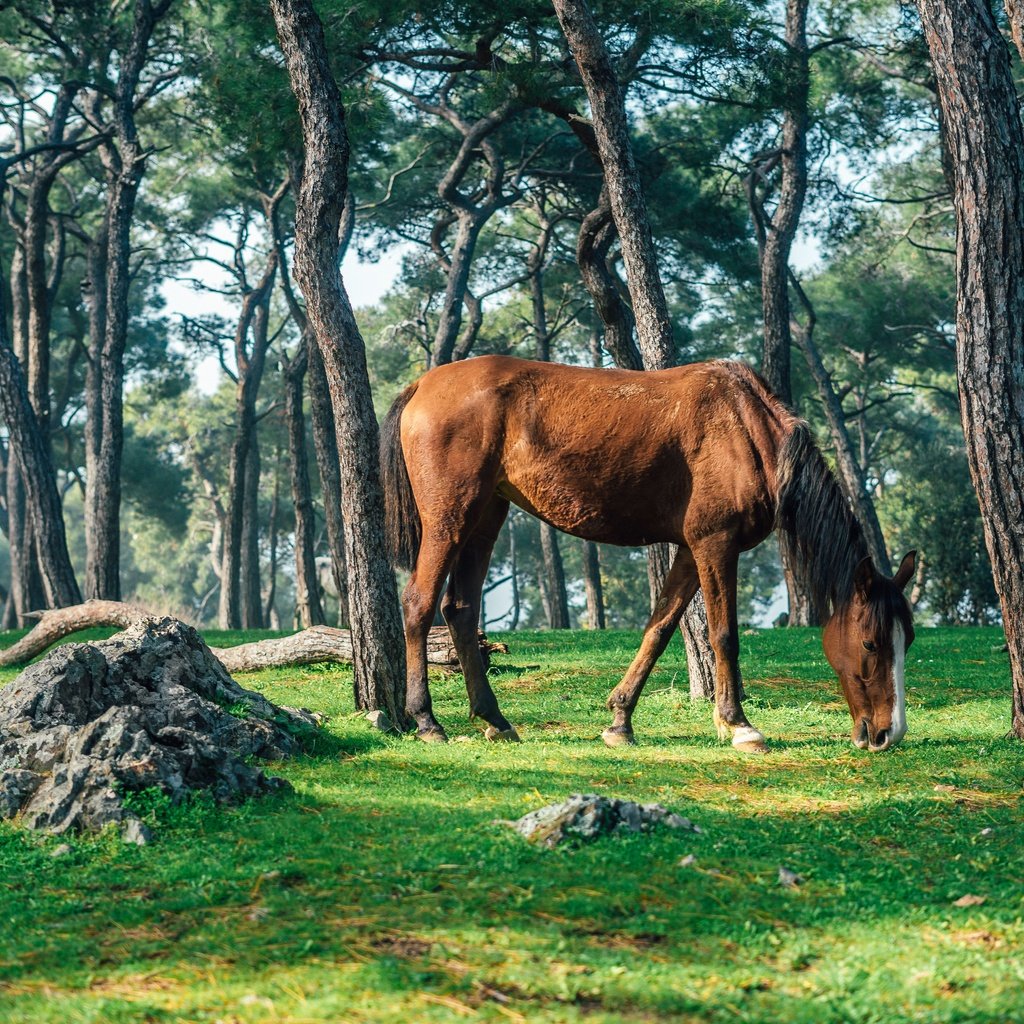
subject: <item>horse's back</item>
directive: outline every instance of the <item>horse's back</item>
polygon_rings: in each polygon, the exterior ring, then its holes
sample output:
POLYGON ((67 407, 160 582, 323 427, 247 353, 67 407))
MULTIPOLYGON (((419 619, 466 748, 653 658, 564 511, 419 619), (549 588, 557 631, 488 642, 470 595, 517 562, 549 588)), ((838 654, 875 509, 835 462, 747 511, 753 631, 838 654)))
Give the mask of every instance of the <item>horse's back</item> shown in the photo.
POLYGON ((419 466, 420 492, 430 487, 425 478, 441 478, 457 493, 467 494, 477 481, 566 532, 598 540, 629 545, 683 540, 685 515, 695 489, 706 493, 709 502, 754 503, 765 454, 755 449, 769 445, 774 401, 754 372, 743 365, 721 361, 692 364, 657 372, 597 369, 487 355, 437 368, 422 377, 402 416, 402 437, 410 467, 419 466))

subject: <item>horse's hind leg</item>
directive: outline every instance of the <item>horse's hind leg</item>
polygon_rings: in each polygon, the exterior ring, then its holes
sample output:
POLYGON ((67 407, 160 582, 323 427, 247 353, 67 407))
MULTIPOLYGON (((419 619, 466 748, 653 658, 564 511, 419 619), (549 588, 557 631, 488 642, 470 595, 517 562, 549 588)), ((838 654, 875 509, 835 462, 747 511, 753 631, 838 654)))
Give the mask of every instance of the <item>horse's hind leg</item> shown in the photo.
POLYGON ((431 699, 428 686, 426 653, 427 635, 433 620, 439 594, 456 551, 455 545, 448 540, 424 534, 415 566, 402 597, 406 643, 407 677, 406 710, 416 723, 418 737, 428 742, 445 742, 447 738, 445 731, 433 715, 431 699))
POLYGON ((731 738, 733 746, 747 753, 765 753, 767 749, 764 736, 749 723, 740 700, 741 680, 739 665, 739 636, 736 606, 738 548, 732 536, 724 533, 703 539, 693 546, 708 615, 709 637, 716 659, 716 686, 714 719, 722 739, 731 738))
POLYGON ((640 648, 625 676, 608 697, 608 707, 613 713, 613 724, 601 734, 604 742, 611 747, 633 743, 632 714, 649 674, 677 628, 682 614, 698 588, 698 575, 692 555, 686 547, 680 547, 667 576, 656 606, 646 627, 640 648))
POLYGON ((478 717, 488 723, 487 739, 519 742, 518 734, 501 712, 486 675, 477 638, 477 628, 480 612, 482 591, 493 547, 508 511, 509 501, 496 497, 486 507, 477 526, 460 551, 451 570, 448 588, 441 609, 449 628, 462 668, 469 698, 471 717, 478 717))

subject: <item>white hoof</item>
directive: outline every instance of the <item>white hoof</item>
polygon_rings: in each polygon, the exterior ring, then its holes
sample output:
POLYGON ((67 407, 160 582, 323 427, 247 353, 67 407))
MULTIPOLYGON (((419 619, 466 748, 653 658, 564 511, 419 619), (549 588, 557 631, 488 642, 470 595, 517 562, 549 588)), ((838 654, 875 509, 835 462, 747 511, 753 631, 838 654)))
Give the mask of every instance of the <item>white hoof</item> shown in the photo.
POLYGON ((768 749, 764 735, 754 728, 745 726, 736 728, 732 735, 732 745, 740 751, 748 753, 766 753, 768 749))

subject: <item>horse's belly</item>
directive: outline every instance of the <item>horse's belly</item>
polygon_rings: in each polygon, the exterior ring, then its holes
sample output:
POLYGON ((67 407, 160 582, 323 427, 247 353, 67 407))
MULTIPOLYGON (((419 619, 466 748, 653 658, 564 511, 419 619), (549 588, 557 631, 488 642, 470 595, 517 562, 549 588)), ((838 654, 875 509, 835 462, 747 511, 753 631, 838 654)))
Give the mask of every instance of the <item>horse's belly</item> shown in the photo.
POLYGON ((616 473, 608 466, 573 464, 574 460, 563 456, 556 465, 542 465, 537 469, 508 473, 499 484, 497 491, 516 505, 561 531, 586 540, 625 546, 639 546, 663 542, 680 542, 685 501, 676 486, 627 473, 616 473))

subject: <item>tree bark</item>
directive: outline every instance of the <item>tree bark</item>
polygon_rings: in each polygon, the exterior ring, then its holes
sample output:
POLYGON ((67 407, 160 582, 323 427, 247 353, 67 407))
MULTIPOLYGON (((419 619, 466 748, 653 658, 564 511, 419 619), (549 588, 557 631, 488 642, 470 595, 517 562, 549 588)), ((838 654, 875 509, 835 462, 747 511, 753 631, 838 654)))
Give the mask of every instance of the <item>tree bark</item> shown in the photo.
POLYGON ((917 0, 944 116, 945 139, 954 167, 957 238, 957 362, 962 419, 971 473, 978 496, 994 580, 1000 598, 1010 660, 1013 694, 1011 722, 1014 735, 1024 740, 1024 133, 1006 45, 986 0, 917 0))
MULTIPOLYGON (((257 422, 256 405, 264 371, 268 346, 267 319, 278 259, 276 248, 270 257, 258 284, 244 295, 234 340, 234 351, 237 370, 234 434, 230 456, 226 502, 227 527, 222 570, 218 622, 222 629, 242 628, 244 619, 251 619, 251 586, 246 590, 247 598, 243 601, 242 576, 244 566, 252 556, 252 515, 246 532, 246 508, 255 498, 252 477, 255 472, 258 491, 258 454, 254 462, 252 456, 256 441, 257 422)), ((245 576, 252 575, 250 565, 245 576)), ((258 628, 248 624, 245 628, 258 628)))
MULTIPOLYGON (((672 327, 660 274, 645 201, 630 142, 624 96, 600 34, 584 0, 553 0, 553 5, 587 90, 610 208, 622 250, 639 349, 645 371, 663 369, 676 363, 672 327)), ((713 675, 715 662, 708 641, 693 643, 701 634, 703 597, 698 591, 683 615, 690 627, 683 629, 688 658, 713 675)), ((672 558, 666 544, 648 548, 648 571, 652 594, 651 606, 653 611, 672 558)), ((706 638, 706 613, 702 618, 706 638)))
POLYGON ((863 467, 856 457, 853 441, 848 431, 841 402, 815 343, 813 335, 815 322, 812 307, 798 284, 797 288, 808 314, 807 324, 796 331, 796 338, 818 390, 820 400, 824 409, 836 458, 838 475, 848 500, 864 532, 869 552, 877 570, 886 575, 892 575, 891 563, 875 507, 868 490, 863 467))
MULTIPOLYGON (((38 556, 47 606, 53 608, 79 603, 81 598, 69 556, 61 504, 54 477, 52 465, 29 399, 26 379, 17 358, 4 337, 0 336, 0 411, 9 431, 12 459, 20 466, 24 478, 34 481, 33 487, 24 489, 24 506, 38 556)), ((0 302, 0 335, 7 333, 5 315, 0 302)), ((22 609, 21 617, 30 609, 22 609)))
POLYGON ((406 723, 404 643, 395 579, 387 558, 383 536, 383 499, 379 476, 378 433, 367 372, 364 345, 338 270, 338 232, 347 192, 349 145, 341 97, 329 63, 321 24, 310 0, 271 0, 271 7, 302 124, 305 160, 296 203, 295 274, 306 300, 306 312, 323 358, 331 396, 343 483, 342 498, 349 583, 349 615, 353 633, 355 698, 358 708, 384 711, 395 724, 406 723))
POLYGON ((579 232, 576 255, 583 282, 593 300, 604 329, 604 344, 616 365, 621 368, 639 370, 644 368, 642 359, 634 341, 632 312, 622 298, 614 272, 608 263, 608 254, 615 237, 615 228, 606 191, 602 190, 598 206, 584 217, 579 232))
MULTIPOLYGON (((304 309, 294 293, 291 283, 285 250, 285 238, 279 219, 279 205, 271 208, 271 224, 278 252, 282 285, 290 312, 300 330, 304 357, 315 453, 324 509, 331 571, 338 600, 338 625, 348 625, 348 590, 343 518, 341 504, 341 482, 335 423, 330 394, 322 357, 304 309)), ((339 229, 339 268, 353 234, 355 223, 355 202, 351 190, 346 196, 339 229)), ((300 177, 301 169, 296 167, 291 174, 293 179, 300 177)), ((320 592, 319 581, 316 587, 318 603, 320 592)))
POLYGON ((599 31, 584 0, 552 0, 564 34, 580 71, 589 100, 610 206, 620 241, 640 347, 646 369, 662 368, 675 364, 675 355, 671 323, 659 273, 646 205, 630 142, 623 93, 599 31))
MULTIPOLYGON (((570 624, 564 568, 559 546, 557 531, 546 522, 540 521, 540 534, 545 585, 543 590, 549 629, 570 629, 570 624)), ((550 335, 545 304, 543 281, 544 263, 550 238, 550 224, 543 220, 543 228, 529 260, 529 280, 531 295, 536 360, 547 362, 550 358, 550 335)))
POLYGON ((587 605, 587 623, 589 629, 605 630, 606 625, 599 551, 598 546, 592 541, 582 541, 582 553, 583 571, 587 605))
POLYGON ((325 623, 325 619, 320 599, 315 553, 315 523, 308 467, 305 421, 303 410, 303 388, 308 362, 305 350, 301 349, 292 361, 283 363, 291 490, 295 521, 296 607, 298 620, 304 628, 325 623))
POLYGON ((87 551, 85 589, 90 598, 120 599, 120 527, 124 362, 129 322, 131 228, 137 199, 148 155, 142 144, 135 121, 138 86, 154 29, 170 7, 171 0, 135 0, 133 22, 129 44, 118 69, 111 116, 115 139, 98 148, 106 171, 107 195, 104 225, 107 245, 104 283, 92 282, 92 286, 105 288, 105 312, 102 345, 92 353, 98 380, 92 398, 99 403, 91 412, 98 444, 88 478, 85 508, 87 551))
MULTIPOLYGON (((788 405, 792 404, 791 361, 792 339, 792 314, 789 289, 791 250, 805 201, 807 185, 807 144, 810 73, 806 23, 809 0, 787 0, 784 41, 788 51, 787 99, 783 113, 781 146, 753 167, 747 181, 748 196, 759 249, 764 332, 761 372, 772 391, 788 405), (777 165, 780 169, 779 195, 776 207, 771 217, 766 216, 758 186, 777 165)), ((801 577, 799 567, 790 564, 782 553, 783 571, 789 602, 789 624, 793 626, 819 625, 826 610, 815 608, 810 596, 811 589, 801 577)))

